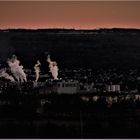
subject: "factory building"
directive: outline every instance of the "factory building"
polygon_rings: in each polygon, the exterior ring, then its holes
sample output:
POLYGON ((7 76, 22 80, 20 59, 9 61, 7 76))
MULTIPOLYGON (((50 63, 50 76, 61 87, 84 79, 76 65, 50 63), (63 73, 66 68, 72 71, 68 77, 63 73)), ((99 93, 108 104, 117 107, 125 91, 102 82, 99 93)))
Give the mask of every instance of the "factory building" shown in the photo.
POLYGON ((58 81, 55 86, 56 93, 61 94, 73 94, 77 93, 77 91, 79 87, 79 82, 74 80, 75 81, 69 81, 71 80, 67 81, 58 81))
POLYGON ((120 92, 120 85, 106 85, 106 91, 109 92, 120 92))

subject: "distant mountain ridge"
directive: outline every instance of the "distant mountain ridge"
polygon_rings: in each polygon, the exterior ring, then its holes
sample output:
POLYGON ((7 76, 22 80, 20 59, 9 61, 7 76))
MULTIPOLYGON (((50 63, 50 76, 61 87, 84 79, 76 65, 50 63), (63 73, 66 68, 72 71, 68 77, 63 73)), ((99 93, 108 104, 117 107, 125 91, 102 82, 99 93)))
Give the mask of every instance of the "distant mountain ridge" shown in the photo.
POLYGON ((86 30, 62 29, 39 29, 35 30, 21 29, 12 29, 0 30, 0 50, 1 62, 4 62, 13 52, 17 55, 21 61, 26 67, 32 68, 38 58, 44 64, 42 67, 44 70, 46 67, 46 54, 50 53, 52 55, 52 59, 56 60, 61 68, 84 68, 107 67, 140 67, 140 29, 130 29, 114 28, 112 29, 108 29, 86 30))
POLYGON ((109 31, 113 32, 111 31, 120 32, 124 31, 131 32, 129 31, 134 32, 132 31, 136 32, 140 31, 140 29, 134 28, 106 28, 92 29, 78 29, 68 28, 70 29, 64 28, 48 28, 44 29, 46 28, 42 29, 41 28, 39 29, 30 29, 18 28, 16 29, 12 28, 10 29, 0 29, 0 31, 4 31, 15 32, 39 32, 37 31, 46 32, 100 32, 102 31, 111 32, 109 31))

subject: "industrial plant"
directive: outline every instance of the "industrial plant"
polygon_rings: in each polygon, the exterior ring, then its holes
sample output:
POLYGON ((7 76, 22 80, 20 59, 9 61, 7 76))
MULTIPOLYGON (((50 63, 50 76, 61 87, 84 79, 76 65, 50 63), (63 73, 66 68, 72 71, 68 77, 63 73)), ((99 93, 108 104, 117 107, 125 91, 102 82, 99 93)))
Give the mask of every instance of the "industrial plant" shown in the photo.
MULTIPOLYGON (((124 56, 118 48, 123 46, 127 48, 129 44, 119 44, 116 38, 120 38, 126 34, 125 31, 110 31, 105 30, 95 31, 77 31, 73 30, 67 31, 63 30, 59 31, 56 30, 52 31, 21 31, 10 30, 6 31, 1 31, 1 37, 4 37, 0 41, 3 47, 0 59, 0 138, 139 138, 140 118, 140 69, 137 64, 135 67, 127 67, 129 64, 126 59, 122 59, 124 56), (103 40, 104 36, 108 40, 114 39, 117 42, 112 41, 109 45, 109 41, 103 40), (102 45, 108 49, 103 51, 102 45), (7 49, 4 51, 5 44, 7 49), (117 52, 113 52, 116 48, 117 52), (127 66, 122 63, 128 64, 127 66), (110 47, 112 43, 112 48, 110 47)), ((135 30, 128 31, 128 40, 133 37, 138 39, 139 35, 139 30, 134 34, 135 30)), ((128 48, 127 54, 129 59, 132 57, 131 62, 140 57, 133 57, 128 48)))

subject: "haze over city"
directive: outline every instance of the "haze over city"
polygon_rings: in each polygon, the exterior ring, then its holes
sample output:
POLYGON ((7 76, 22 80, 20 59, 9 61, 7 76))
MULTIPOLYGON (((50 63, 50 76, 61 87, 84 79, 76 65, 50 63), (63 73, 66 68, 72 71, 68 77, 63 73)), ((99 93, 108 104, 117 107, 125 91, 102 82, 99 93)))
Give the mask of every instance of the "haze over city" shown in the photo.
POLYGON ((44 28, 65 28, 84 29, 88 29, 109 28, 140 28, 140 15, 139 17, 140 9, 140 1, 86 1, 32 1, 0 1, 0 29, 19 28, 33 29, 44 28))

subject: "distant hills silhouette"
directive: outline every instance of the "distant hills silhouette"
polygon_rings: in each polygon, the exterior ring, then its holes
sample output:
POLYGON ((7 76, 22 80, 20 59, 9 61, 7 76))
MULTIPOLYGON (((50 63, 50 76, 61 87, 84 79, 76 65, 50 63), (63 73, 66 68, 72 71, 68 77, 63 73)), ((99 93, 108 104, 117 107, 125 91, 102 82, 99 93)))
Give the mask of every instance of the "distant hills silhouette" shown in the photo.
POLYGON ((0 30, 0 59, 1 63, 5 63, 8 57, 10 57, 13 53, 17 55, 22 64, 27 68, 33 68, 35 63, 38 58, 42 63, 42 69, 45 69, 47 64, 46 60, 47 54, 51 55, 52 59, 57 61, 61 69, 66 68, 72 68, 70 69, 79 68, 90 68, 107 67, 111 68, 112 67, 117 67, 121 68, 126 67, 140 67, 140 29, 127 29, 115 28, 111 29, 86 30, 62 29, 39 29, 35 30, 27 29, 12 29, 0 30))

